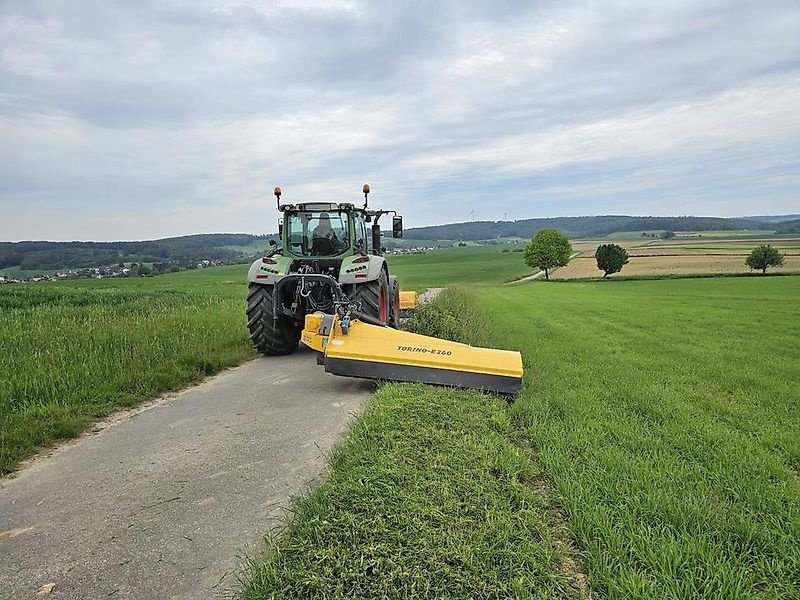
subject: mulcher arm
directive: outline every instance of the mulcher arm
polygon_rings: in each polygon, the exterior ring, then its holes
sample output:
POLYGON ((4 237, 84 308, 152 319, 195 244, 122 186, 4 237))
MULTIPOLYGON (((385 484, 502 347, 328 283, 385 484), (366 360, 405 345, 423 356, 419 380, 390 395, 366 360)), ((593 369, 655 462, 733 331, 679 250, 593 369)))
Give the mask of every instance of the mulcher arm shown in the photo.
POLYGON ((520 388, 523 372, 520 352, 481 348, 375 325, 356 318, 351 319, 350 315, 314 313, 306 316, 301 339, 304 344, 319 352, 319 362, 325 365, 325 371, 336 375, 384 380, 417 382, 490 391, 506 394, 515 394, 520 388))

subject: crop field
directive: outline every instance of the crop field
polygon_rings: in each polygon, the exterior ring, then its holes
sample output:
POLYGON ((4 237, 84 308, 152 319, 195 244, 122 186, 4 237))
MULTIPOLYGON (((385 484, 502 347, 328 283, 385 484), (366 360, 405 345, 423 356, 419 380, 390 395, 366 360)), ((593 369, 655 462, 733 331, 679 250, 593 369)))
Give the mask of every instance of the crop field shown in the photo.
MULTIPOLYGON (((654 276, 752 273, 750 269, 744 265, 745 255, 731 254, 733 255, 709 254, 693 255, 687 254, 673 254, 654 256, 642 256, 632 255, 628 264, 624 267, 622 272, 610 277, 647 277, 654 276)), ((576 257, 566 266, 555 271, 551 278, 559 280, 603 277, 603 273, 598 268, 594 257, 576 257)), ((783 273, 800 273, 800 255, 795 256, 786 256, 783 267, 770 269, 770 272, 783 273)))
MULTIPOLYGON (((796 237, 796 234, 778 234, 773 230, 768 230, 721 230, 699 231, 681 231, 675 232, 675 237, 670 239, 680 241, 711 238, 753 240, 763 239, 768 243, 786 237, 796 237)), ((645 232, 639 231, 628 231, 612 233, 605 238, 606 240, 639 241, 647 241, 648 238, 642 235, 642 233, 656 236, 656 240, 664 232, 661 230, 650 230, 645 232)))
MULTIPOLYGON (((743 263, 752 248, 766 240, 740 240, 727 238, 718 240, 700 240, 691 242, 671 240, 660 240, 644 242, 628 240, 616 242, 626 248, 631 260, 621 272, 611 277, 642 277, 741 274, 753 272, 743 263)), ((571 260, 568 265, 557 270, 552 275, 551 279, 584 279, 601 277, 602 273, 597 267, 594 255, 595 248, 605 241, 576 241, 572 247, 582 253, 571 260)), ((795 237, 767 241, 782 251, 785 257, 784 265, 779 268, 772 268, 769 272, 786 273, 800 273, 800 241, 795 237)))
POLYGON ((10 472, 19 460, 31 454, 40 446, 77 435, 93 421, 120 407, 129 406, 166 390, 175 389, 201 377, 237 363, 252 353, 243 320, 244 271, 242 266, 186 272, 147 278, 17 285, 0 287, 0 436, 0 473, 10 472))

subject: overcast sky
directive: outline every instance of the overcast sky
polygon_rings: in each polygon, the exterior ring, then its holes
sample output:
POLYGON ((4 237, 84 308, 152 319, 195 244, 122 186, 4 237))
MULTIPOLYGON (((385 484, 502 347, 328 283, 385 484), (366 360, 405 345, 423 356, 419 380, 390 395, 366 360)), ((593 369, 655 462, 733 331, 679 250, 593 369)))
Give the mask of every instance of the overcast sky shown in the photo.
POLYGON ((800 4, 799 0, 533 1, 378 2, 298 0, 253 3, 207 0, 112 1, 0 0, 0 240, 143 239, 202 232, 271 232, 277 229, 272 188, 280 184, 286 201, 359 201, 361 184, 371 183, 373 205, 402 210, 408 226, 471 220, 492 220, 585 214, 734 215, 800 212, 800 4))

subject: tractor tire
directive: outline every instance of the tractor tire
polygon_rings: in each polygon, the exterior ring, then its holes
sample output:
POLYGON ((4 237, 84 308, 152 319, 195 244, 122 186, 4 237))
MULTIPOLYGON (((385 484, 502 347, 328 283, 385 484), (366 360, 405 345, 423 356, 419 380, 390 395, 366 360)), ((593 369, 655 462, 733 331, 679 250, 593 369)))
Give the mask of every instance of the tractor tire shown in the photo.
POLYGON ((389 278, 390 280, 390 297, 389 326, 398 329, 400 326, 400 286, 395 276, 393 276, 389 278))
POLYGON ((382 270, 380 276, 375 280, 356 285, 352 300, 361 305, 361 311, 367 315, 379 320, 384 324, 388 324, 390 319, 390 293, 388 276, 385 270, 382 270))
POLYGON ((247 301, 247 308, 248 328, 251 340, 255 348, 264 355, 285 355, 293 353, 298 348, 301 332, 301 328, 297 327, 285 316, 281 316, 276 322, 273 318, 273 286, 250 283, 247 301))

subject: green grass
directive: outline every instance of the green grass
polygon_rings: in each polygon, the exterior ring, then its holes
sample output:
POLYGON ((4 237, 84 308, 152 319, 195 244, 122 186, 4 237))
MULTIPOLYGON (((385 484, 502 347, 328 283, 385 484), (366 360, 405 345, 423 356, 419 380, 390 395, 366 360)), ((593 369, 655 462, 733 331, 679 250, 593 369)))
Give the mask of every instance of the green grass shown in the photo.
MULTIPOLYGON (((678 245, 670 245, 665 247, 674 247, 680 250, 702 250, 706 251, 723 250, 736 250, 748 255, 751 250, 759 245, 754 242, 752 246, 748 245, 724 245, 724 243, 709 245, 682 244, 678 245)), ((782 252, 790 252, 800 250, 800 246, 778 245, 776 247, 782 252)))
POLYGON ((413 290, 423 290, 429 287, 442 287, 454 284, 475 284, 479 285, 498 284, 531 275, 534 271, 525 265, 521 252, 511 252, 522 245, 500 245, 479 247, 461 247, 432 251, 422 254, 389 256, 388 260, 391 272, 398 276, 402 288, 413 290))
POLYGON ((130 406, 166 390, 179 388, 201 377, 237 363, 252 354, 243 317, 245 286, 242 266, 237 266, 144 278, 3 286, 0 290, 0 373, 13 375, 0 381, 0 473, 10 472, 20 460, 34 453, 38 447, 80 434, 88 424, 120 407, 130 406))
POLYGON ((658 237, 649 237, 654 234, 659 237, 665 230, 639 230, 637 231, 622 231, 609 234, 603 237, 603 239, 623 241, 638 240, 645 242, 658 240, 658 237), (648 236, 642 236, 643 231, 644 232, 650 235, 648 236))
POLYGON ((493 314, 495 341, 523 352, 527 382, 511 413, 536 450, 538 459, 552 481, 572 531, 585 555, 592 587, 603 598, 800 598, 800 380, 799 277, 543 284, 481 290, 481 299, 493 314))
POLYGON ((43 270, 26 270, 19 267, 7 267, 0 270, 0 275, 10 278, 23 277, 28 277, 42 275, 50 271, 43 270))
POLYGON ((330 478, 295 506, 287 530, 269 541, 267 558, 253 561, 240 597, 250 600, 269 598, 553 598, 574 596, 566 578, 558 573, 559 556, 554 552, 544 504, 525 483, 538 474, 527 453, 510 442, 514 434, 504 400, 475 392, 447 392, 421 385, 395 384, 382 387, 354 426, 345 443, 334 451, 330 478))
POLYGON ((525 491, 534 510, 527 528, 518 523, 513 547, 536 548, 535 577, 515 550, 487 563, 483 522, 511 528, 506 517, 477 518, 471 502, 505 507, 537 473, 548 479, 588 572, 592 598, 800 598, 800 412, 797 403, 800 325, 797 314, 799 277, 759 278, 536 284, 513 287, 482 287, 468 293, 449 290, 416 317, 412 328, 420 332, 522 350, 526 371, 525 387, 510 409, 485 395, 418 386, 393 385, 381 391, 342 449, 334 455, 331 480, 300 503, 286 533, 271 541, 271 554, 263 562, 255 561, 244 597, 549 597, 572 592, 563 570, 552 552, 554 520, 541 512, 549 501, 535 485, 525 491), (485 485, 486 453, 464 449, 465 440, 518 452, 524 463, 507 470, 510 487, 492 485, 486 493, 463 491, 463 504, 448 503, 450 485, 485 485), (472 559, 448 563, 445 557, 465 553, 472 559), (375 565, 377 552, 382 569, 366 571, 365 565, 375 565), (529 588, 511 586, 522 575, 529 588))
POLYGON ((777 234, 773 228, 769 230, 717 230, 693 232, 675 232, 676 236, 672 240, 703 238, 725 238, 746 239, 777 238, 786 237, 788 234, 777 234))
MULTIPOLYGON (((270 540, 269 555, 253 562, 242 593, 245 598, 292 597, 545 598, 576 595, 557 542, 551 500, 535 483, 547 478, 585 561, 594 598, 800 598, 800 312, 800 276, 535 284, 504 287, 499 283, 527 274, 520 255, 493 247, 454 249, 389 259, 405 288, 419 289, 462 281, 472 292, 445 292, 436 307, 420 310, 414 328, 468 342, 521 350, 526 368, 525 387, 512 407, 490 395, 414 385, 383 386, 333 458, 330 479, 299 502, 285 532, 270 540)), ((92 420, 251 356, 243 316, 246 265, 142 278, 0 287, 0 373, 14 375, 0 379, 0 470, 7 471, 39 446, 79 433, 92 420)))

